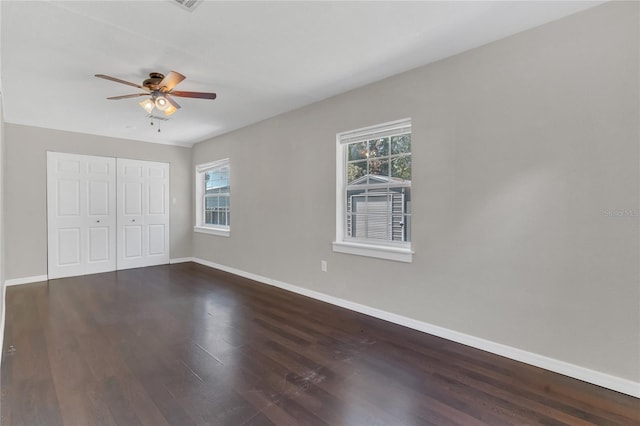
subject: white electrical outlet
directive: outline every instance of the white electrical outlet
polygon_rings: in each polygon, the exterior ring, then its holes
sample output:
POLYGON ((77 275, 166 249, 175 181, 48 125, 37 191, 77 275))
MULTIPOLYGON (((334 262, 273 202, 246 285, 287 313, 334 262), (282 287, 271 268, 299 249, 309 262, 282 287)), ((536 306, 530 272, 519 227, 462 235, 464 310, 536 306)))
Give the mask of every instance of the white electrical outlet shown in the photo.
POLYGON ((321 260, 321 271, 323 272, 327 272, 328 268, 327 261, 325 260, 321 260))

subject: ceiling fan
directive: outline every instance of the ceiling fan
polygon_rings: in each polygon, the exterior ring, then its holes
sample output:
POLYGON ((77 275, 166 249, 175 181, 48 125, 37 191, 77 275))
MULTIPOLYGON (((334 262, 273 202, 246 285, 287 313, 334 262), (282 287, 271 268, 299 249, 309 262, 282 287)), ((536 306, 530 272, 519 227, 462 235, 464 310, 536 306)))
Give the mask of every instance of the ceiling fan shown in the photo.
POLYGON ((167 116, 172 114, 182 107, 172 98, 177 97, 208 99, 212 100, 216 98, 216 93, 199 92, 179 91, 174 90, 175 86, 187 77, 175 71, 170 71, 166 76, 161 73, 153 72, 149 73, 149 78, 145 79, 141 85, 113 77, 102 74, 97 74, 94 76, 100 78, 135 87, 144 90, 144 93, 140 93, 110 97, 106 99, 115 100, 145 96, 150 96, 145 100, 139 103, 150 115, 154 108, 164 112, 167 116))

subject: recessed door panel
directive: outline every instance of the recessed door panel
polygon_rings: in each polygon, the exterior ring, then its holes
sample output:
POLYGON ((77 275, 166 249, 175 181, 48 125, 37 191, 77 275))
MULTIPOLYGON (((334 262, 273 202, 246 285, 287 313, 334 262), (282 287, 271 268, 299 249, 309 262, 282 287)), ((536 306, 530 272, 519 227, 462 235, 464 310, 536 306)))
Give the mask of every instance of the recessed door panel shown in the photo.
POLYGON ((88 181, 88 200, 89 198, 88 213, 89 216, 97 216, 101 215, 104 216, 109 214, 109 181, 88 181))
POLYGON ((81 197, 80 190, 80 178, 75 179, 60 179, 57 183, 58 188, 57 195, 58 200, 57 203, 58 216, 80 216, 80 204, 81 206, 80 197, 81 197))
POLYGON ((142 226, 138 225, 133 226, 129 225, 124 227, 124 257, 128 259, 135 258, 141 258, 143 251, 143 241, 142 243, 143 231, 142 226))
POLYGON ((148 193, 149 215, 165 215, 165 201, 164 197, 165 191, 165 185, 161 182, 153 182, 148 184, 148 193))
POLYGON ((57 230, 58 240, 58 266, 80 265, 80 254, 81 250, 80 245, 80 239, 81 233, 80 228, 66 228, 57 230))
POLYGON ((164 179, 165 177, 165 167, 163 166, 159 167, 151 166, 148 169, 148 177, 152 179, 164 179))
POLYGON ((106 162, 98 160, 99 161, 93 161, 89 160, 88 163, 88 173, 94 175, 99 175, 108 176, 110 171, 110 164, 106 162))
POLYGON ((89 229, 88 234, 88 245, 89 249, 88 260, 90 262, 102 262, 110 260, 110 238, 109 227, 94 227, 89 229))
POLYGON ((124 193, 124 197, 122 197, 124 204, 123 209, 124 215, 142 215, 142 183, 138 182, 125 182, 122 186, 124 193))
POLYGON ((56 169, 58 173, 65 173, 80 174, 81 163, 80 159, 69 158, 67 159, 63 158, 59 158, 56 162, 56 169))
MULTIPOLYGON (((140 164, 136 164, 132 163, 126 164, 123 166, 121 175, 126 178, 142 178, 143 176, 143 168, 140 164)), ((129 160, 132 161, 134 160, 129 160)))
POLYGON ((156 256, 165 254, 165 227, 162 223, 157 225, 149 225, 149 255, 156 256))

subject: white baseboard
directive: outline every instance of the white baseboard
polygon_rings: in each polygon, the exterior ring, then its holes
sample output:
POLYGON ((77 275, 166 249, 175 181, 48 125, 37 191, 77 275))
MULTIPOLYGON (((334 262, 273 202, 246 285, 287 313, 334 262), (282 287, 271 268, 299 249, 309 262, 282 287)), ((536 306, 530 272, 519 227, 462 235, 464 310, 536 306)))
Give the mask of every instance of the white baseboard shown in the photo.
POLYGON ((37 275, 39 276, 34 276, 12 279, 6 280, 5 282, 5 286, 12 286, 16 285, 27 284, 37 282, 47 281, 48 279, 48 275, 37 275))
POLYGON ((2 286, 2 313, 0 319, 0 357, 4 353, 3 348, 3 341, 5 328, 6 306, 6 281, 2 286))
POLYGON ((190 257, 186 257, 184 258, 180 258, 170 259, 169 263, 172 264, 182 263, 195 261, 194 258, 190 257))
POLYGON ((515 360, 574 378, 632 396, 640 398, 640 382, 636 382, 583 367, 513 347, 413 319, 311 290, 282 282, 234 268, 197 258, 185 258, 180 261, 192 261, 196 263, 286 290, 322 301, 354 311, 443 338, 515 360))

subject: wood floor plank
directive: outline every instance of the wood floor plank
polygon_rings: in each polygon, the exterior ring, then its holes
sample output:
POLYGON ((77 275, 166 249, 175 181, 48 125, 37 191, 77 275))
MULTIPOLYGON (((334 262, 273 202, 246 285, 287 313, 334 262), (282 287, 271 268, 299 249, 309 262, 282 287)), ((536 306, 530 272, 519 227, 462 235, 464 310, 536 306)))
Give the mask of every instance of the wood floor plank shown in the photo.
MULTIPOLYGON (((606 420, 593 415, 587 420, 588 415, 578 410, 573 410, 566 406, 554 408, 552 402, 530 392, 523 391, 507 382, 501 382, 481 374, 474 369, 461 368, 459 364, 455 365, 449 360, 445 362, 438 358, 431 358, 424 356, 424 352, 419 354, 406 347, 400 348, 393 344, 386 348, 387 357, 404 363, 408 366, 413 365, 423 374, 433 376, 437 375, 443 377, 443 380, 451 380, 487 394, 493 398, 508 400, 510 405, 535 408, 536 412, 543 416, 548 413, 555 419, 565 423, 577 426, 598 424, 602 425, 609 424, 606 420), (397 350, 389 350, 390 346, 397 350)), ((383 343, 377 347, 383 351, 383 343)), ((550 421, 549 417, 545 419, 546 423, 550 421)), ((528 418, 534 416, 528 414, 528 418)))
POLYGON ((54 426, 63 425, 63 422, 56 393, 52 380, 48 379, 27 379, 11 385, 2 395, 4 399, 2 403, 4 417, 5 406, 9 411, 8 415, 10 422, 5 424, 32 426, 54 426))
POLYGON ((138 376, 140 383, 163 416, 168 424, 172 426, 195 426, 196 422, 184 409, 176 399, 174 395, 165 387, 163 378, 154 375, 138 376))
POLYGON ((0 372, 2 425, 137 425, 170 426, 215 425, 243 426, 258 425, 466 425, 640 425, 640 400, 528 365, 229 274, 192 263, 184 263, 62 279, 8 288, 4 348, 0 372))
POLYGON ((107 406, 101 401, 96 405, 94 399, 93 401, 87 391, 88 388, 96 384, 88 384, 82 389, 76 391, 66 392, 59 398, 61 414, 65 425, 117 426, 107 406))

